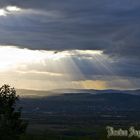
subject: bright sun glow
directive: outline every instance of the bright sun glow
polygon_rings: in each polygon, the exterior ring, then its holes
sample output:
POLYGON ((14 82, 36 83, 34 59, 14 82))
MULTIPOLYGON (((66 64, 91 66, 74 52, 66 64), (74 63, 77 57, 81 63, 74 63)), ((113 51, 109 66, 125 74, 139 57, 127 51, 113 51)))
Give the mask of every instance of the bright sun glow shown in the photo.
MULTIPOLYGON (((13 68, 20 66, 23 66, 28 64, 37 63, 42 63, 47 61, 51 61, 51 62, 55 61, 55 62, 61 59, 61 60, 66 57, 68 58, 69 57, 74 54, 70 52, 72 51, 67 51, 57 52, 53 51, 37 50, 21 49, 16 47, 10 46, 1 46, 0 49, 0 70, 2 71, 13 68)), ((91 55, 91 54, 96 56, 97 55, 101 55, 101 52, 97 51, 89 51, 85 52, 83 51, 77 50, 77 53, 83 54, 82 55, 86 53, 86 54, 91 55)))
POLYGON ((8 47, 0 47, 0 70, 6 70, 10 68, 10 69, 15 67, 19 65, 21 65, 33 63, 37 63, 49 60, 55 61, 64 57, 65 57, 66 53, 56 53, 52 51, 42 51, 36 50, 22 49, 10 46, 6 46, 8 47))

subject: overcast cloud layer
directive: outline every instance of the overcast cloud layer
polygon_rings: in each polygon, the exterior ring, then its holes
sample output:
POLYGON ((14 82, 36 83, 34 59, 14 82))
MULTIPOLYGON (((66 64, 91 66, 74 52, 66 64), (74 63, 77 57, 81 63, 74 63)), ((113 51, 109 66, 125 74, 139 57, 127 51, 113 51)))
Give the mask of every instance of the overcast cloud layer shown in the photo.
MULTIPOLYGON (((0 0, 0 8, 6 11, 6 16, 0 16, 0 45, 14 46, 18 46, 20 48, 26 48, 36 50, 54 50, 58 52, 68 50, 100 50, 104 52, 102 53, 113 60, 108 62, 110 67, 112 67, 115 72, 116 76, 121 76, 133 81, 138 81, 133 83, 140 87, 139 81, 140 75, 140 38, 140 0, 0 0), (16 12, 10 12, 5 10, 6 6, 15 6, 21 9, 20 11, 16 12)), ((95 65, 93 61, 85 58, 82 54, 82 61, 79 60, 79 55, 72 57, 73 60, 82 71, 86 78, 87 79, 91 79, 94 74, 94 76, 99 75, 103 75, 97 70, 92 70, 95 65)), ((107 77, 110 74, 104 73, 107 77)))

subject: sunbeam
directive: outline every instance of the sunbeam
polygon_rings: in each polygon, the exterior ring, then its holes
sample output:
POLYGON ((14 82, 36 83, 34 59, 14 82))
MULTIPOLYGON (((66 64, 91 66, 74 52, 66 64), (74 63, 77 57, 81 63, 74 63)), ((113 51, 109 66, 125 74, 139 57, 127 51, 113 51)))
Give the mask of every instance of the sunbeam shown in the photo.
POLYGON ((114 68, 114 61, 108 56, 103 53, 103 51, 95 50, 85 50, 87 51, 77 50, 61 51, 59 52, 43 50, 36 50, 22 49, 18 47, 12 46, 0 46, 0 71, 1 77, 1 82, 8 83, 13 83, 16 87, 21 85, 26 88, 31 89, 29 88, 36 89, 34 88, 47 90, 52 89, 68 88, 73 89, 104 89, 109 88, 109 85, 114 88, 117 88, 117 85, 124 85, 125 89, 128 84, 131 88, 133 85, 127 78, 127 83, 124 78, 120 76, 114 68), (114 86, 111 82, 108 77, 113 77, 112 79, 114 86), (3 76, 5 74, 6 78, 3 76), (131 87, 130 84, 131 83, 131 87))

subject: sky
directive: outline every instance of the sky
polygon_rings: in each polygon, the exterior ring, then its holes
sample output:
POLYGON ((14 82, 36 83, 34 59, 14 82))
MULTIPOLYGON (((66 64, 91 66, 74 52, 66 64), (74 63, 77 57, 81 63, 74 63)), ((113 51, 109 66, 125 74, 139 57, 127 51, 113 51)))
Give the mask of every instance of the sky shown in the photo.
POLYGON ((140 88, 140 33, 140 1, 138 0, 58 0, 1 0, 0 3, 0 80, 0 84, 8 84, 17 88, 26 89, 44 90, 63 89, 136 89, 140 88))

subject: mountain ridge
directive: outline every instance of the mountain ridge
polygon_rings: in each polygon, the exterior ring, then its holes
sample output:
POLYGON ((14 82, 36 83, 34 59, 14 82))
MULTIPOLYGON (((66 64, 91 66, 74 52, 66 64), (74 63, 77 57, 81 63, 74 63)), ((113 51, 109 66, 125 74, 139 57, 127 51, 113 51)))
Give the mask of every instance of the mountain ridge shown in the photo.
POLYGON ((102 93, 106 94, 110 93, 117 94, 125 94, 140 95, 140 89, 130 90, 123 90, 107 89, 103 90, 87 89, 62 89, 46 91, 42 90, 37 90, 21 89, 15 89, 17 90, 17 94, 18 94, 22 97, 37 97, 42 96, 40 97, 44 96, 42 97, 47 96, 51 96, 65 94, 74 94, 83 93, 98 94, 104 94, 102 93))

